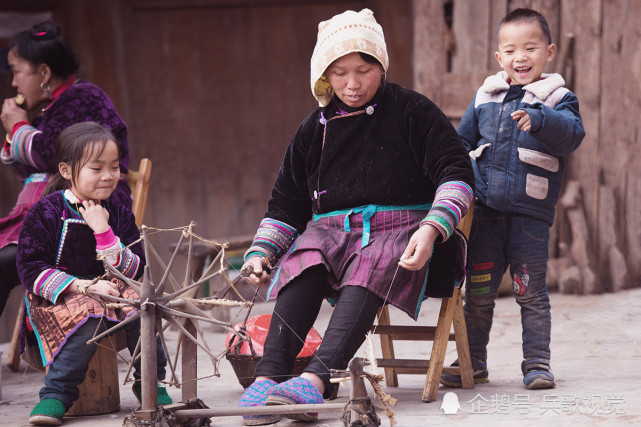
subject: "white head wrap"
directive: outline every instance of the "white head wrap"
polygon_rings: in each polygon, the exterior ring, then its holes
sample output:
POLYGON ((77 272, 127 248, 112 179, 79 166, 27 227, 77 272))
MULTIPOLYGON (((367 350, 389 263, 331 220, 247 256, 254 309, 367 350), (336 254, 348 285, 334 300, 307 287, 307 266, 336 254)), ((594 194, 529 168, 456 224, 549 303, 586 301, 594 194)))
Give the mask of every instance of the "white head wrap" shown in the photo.
POLYGON ((352 52, 362 52, 370 55, 378 60, 386 73, 389 66, 389 61, 382 27, 377 23, 371 10, 365 8, 359 12, 349 10, 335 16, 328 20, 319 23, 317 41, 311 60, 311 76, 310 80, 312 93, 322 107, 326 106, 330 101, 334 93, 332 88, 324 74, 328 66, 337 59, 352 52))

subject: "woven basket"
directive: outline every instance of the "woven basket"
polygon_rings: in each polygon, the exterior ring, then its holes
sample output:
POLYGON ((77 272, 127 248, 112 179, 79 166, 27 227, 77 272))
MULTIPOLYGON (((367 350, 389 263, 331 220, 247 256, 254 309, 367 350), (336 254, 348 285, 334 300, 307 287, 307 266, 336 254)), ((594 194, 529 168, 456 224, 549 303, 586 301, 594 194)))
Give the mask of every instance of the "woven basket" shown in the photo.
MULTIPOLYGON (((244 388, 250 387, 254 380, 254 372, 257 364, 261 357, 234 353, 233 348, 225 356, 232 366, 240 384, 244 388)), ((313 356, 302 357, 296 358, 293 369, 289 378, 299 376, 307 365, 312 359, 313 356)))

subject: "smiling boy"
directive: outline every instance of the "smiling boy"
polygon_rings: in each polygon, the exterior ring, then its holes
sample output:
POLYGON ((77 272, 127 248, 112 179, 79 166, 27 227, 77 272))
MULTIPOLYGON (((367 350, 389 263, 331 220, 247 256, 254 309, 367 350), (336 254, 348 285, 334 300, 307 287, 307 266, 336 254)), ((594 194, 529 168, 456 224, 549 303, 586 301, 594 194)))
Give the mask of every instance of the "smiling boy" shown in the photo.
MULTIPOLYGON (((553 60, 556 50, 545 17, 531 9, 516 9, 504 17, 499 26, 497 60, 503 71, 487 78, 464 115, 457 130, 470 153, 475 174, 477 201, 468 249, 466 295, 464 308, 475 382, 480 383, 488 382, 487 353, 495 299, 504 273, 509 266, 513 287, 513 295, 521 308, 523 360, 521 364, 524 386, 529 389, 546 389, 556 386, 550 366, 550 341, 551 325, 550 304, 546 283, 549 234, 561 188, 566 157, 578 148, 585 134, 581 121, 577 97, 564 86, 565 82, 559 74, 543 74, 546 64, 553 60)), ((460 376, 443 375, 441 381, 446 386, 461 387, 460 376)))

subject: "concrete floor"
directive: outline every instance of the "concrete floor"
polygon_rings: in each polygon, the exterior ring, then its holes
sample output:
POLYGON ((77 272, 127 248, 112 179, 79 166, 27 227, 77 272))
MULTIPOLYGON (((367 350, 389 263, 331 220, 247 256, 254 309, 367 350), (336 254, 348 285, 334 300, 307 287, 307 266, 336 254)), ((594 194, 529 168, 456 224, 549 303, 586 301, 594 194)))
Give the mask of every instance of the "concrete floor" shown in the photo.
MULTIPOLYGON (((450 425, 463 426, 535 426, 539 425, 572 426, 596 425, 603 426, 641 425, 641 354, 639 322, 641 318, 641 288, 613 294, 581 296, 551 294, 553 311, 552 366, 558 385, 554 390, 528 391, 521 384, 521 330, 518 306, 511 297, 500 298, 497 302, 488 358, 490 382, 469 390, 441 389, 436 402, 423 403, 421 399, 424 377, 416 375, 399 376, 400 388, 384 388, 391 396, 398 399, 395 411, 396 426, 450 425), (461 408, 456 414, 448 414, 441 408, 443 397, 447 391, 455 391, 461 408)), ((0 426, 28 426, 29 413, 38 400, 38 390, 42 385, 43 373, 28 369, 23 362, 20 372, 11 372, 2 360, 0 426)), ((198 382, 198 396, 210 408, 235 407, 243 391, 228 361, 223 359, 219 366, 221 376, 206 378, 198 382)), ((120 426, 137 406, 129 385, 121 385, 121 410, 116 413, 91 417, 65 418, 64 426, 120 426)), ((338 413, 320 414, 318 422, 306 424, 284 419, 275 425, 339 427, 343 425, 338 413)), ((421 353, 428 354, 430 344, 408 342, 397 345, 397 356, 416 357, 421 353)), ((437 316, 439 301, 427 301, 423 308, 420 321, 433 324, 437 316)), ((206 329, 208 344, 214 349, 224 349, 225 334, 206 329)), ((243 426, 241 417, 212 417, 211 426, 243 426)), ((199 357, 199 376, 207 377, 214 371, 207 357, 202 353, 199 357)), ((332 310, 326 304, 315 326, 322 335, 332 310)), ((393 322, 412 324, 412 319, 392 309, 393 322)), ((350 385, 346 383, 340 389, 337 402, 348 402, 350 385)), ((270 313, 271 303, 262 303, 255 307, 251 314, 270 313)), ((454 346, 449 344, 446 365, 456 358, 454 346)), ((176 402, 181 399, 181 391, 170 387, 169 392, 176 402)), ((391 425, 383 410, 377 411, 383 426, 391 425)), ((1 343, 0 348, 6 358, 9 343, 1 343)), ((120 363, 120 380, 124 378, 126 366, 120 363)), ((176 332, 170 334, 169 340, 175 342, 176 332)), ((368 384, 369 396, 375 395, 368 384)))

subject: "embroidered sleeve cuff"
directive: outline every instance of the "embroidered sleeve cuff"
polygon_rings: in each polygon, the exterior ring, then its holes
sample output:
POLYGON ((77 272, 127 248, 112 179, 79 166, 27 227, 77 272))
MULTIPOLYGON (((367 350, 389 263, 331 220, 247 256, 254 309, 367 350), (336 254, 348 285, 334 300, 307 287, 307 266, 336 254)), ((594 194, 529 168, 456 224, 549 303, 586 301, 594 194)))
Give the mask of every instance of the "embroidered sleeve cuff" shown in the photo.
POLYGON ((96 248, 98 250, 104 250, 113 247, 118 244, 118 239, 113 232, 110 226, 107 231, 98 234, 94 233, 95 238, 97 243, 96 248))
POLYGON ((269 218, 265 218, 261 222, 251 246, 246 252, 244 258, 246 260, 252 255, 259 255, 265 258, 268 266, 273 267, 288 250, 295 240, 298 234, 295 228, 283 222, 269 218))
POLYGON ((65 292, 67 287, 77 278, 68 274, 56 269, 45 269, 35 280, 33 288, 33 293, 42 297, 55 304, 59 296, 65 292))
POLYGON ((421 226, 428 224, 435 226, 438 229, 443 241, 447 240, 453 233, 459 221, 466 213, 473 199, 473 191, 469 185, 461 181, 451 181, 443 184, 438 187, 433 205, 425 219, 421 222, 421 226))
POLYGON ((29 125, 31 124, 27 121, 20 121, 13 125, 11 132, 11 136, 13 136, 17 130, 21 127, 25 125, 29 125))
POLYGON ((12 138, 12 143, 10 144, 9 157, 15 162, 34 167, 38 169, 42 169, 43 165, 37 165, 32 152, 33 139, 35 135, 43 133, 29 124, 23 124, 16 129, 14 125, 14 130, 12 138))

